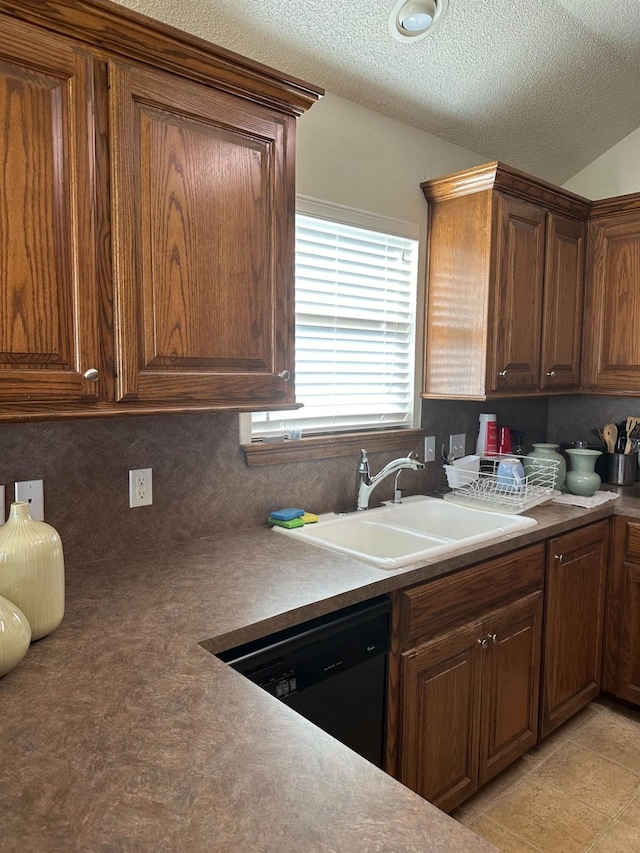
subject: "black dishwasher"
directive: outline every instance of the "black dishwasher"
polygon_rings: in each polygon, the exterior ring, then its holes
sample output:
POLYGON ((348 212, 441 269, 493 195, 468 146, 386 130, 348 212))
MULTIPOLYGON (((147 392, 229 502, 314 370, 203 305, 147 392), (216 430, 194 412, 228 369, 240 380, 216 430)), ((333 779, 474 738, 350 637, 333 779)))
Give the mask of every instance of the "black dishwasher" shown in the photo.
POLYGON ((218 655, 223 661, 371 762, 382 768, 384 755, 387 679, 387 661, 389 645, 390 600, 385 597, 379 597, 241 646, 218 655))

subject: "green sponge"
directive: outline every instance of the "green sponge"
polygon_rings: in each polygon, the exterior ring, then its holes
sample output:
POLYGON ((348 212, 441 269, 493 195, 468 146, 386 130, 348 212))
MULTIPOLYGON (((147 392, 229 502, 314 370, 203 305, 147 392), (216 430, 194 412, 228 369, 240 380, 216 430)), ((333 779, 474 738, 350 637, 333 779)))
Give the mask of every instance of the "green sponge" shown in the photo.
POLYGON ((297 517, 287 520, 283 520, 277 519, 272 516, 270 516, 268 520, 269 525, 272 526, 277 525, 286 528, 293 528, 300 527, 304 526, 304 522, 301 517, 297 517))

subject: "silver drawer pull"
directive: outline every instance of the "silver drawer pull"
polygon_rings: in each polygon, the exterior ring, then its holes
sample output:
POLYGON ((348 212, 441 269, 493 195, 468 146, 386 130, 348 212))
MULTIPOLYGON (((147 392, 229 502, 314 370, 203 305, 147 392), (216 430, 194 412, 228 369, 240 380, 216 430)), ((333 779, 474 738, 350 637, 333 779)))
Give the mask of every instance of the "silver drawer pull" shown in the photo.
POLYGON ((85 379, 91 382, 97 382, 99 378, 99 371, 95 368, 88 368, 83 375, 85 379))
POLYGON ((279 379, 280 378, 286 382, 290 380, 291 376, 291 374, 289 370, 285 369, 277 374, 279 379))
POLYGON ((553 370, 550 371, 546 373, 547 376, 553 378, 556 376, 556 372, 553 370))
POLYGON ((507 373, 507 368, 506 368, 499 372, 499 376, 502 377, 506 377, 507 373))

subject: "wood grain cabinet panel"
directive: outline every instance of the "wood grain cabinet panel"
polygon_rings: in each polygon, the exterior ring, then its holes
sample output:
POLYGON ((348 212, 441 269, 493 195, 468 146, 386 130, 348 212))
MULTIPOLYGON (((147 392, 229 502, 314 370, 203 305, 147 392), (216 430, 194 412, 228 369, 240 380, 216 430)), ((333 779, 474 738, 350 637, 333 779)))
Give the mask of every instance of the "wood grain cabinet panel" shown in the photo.
POLYGON ((537 592, 491 615, 483 626, 487 645, 482 647, 483 665, 483 679, 479 773, 479 785, 483 785, 536 743, 538 728, 538 705, 540 674, 540 655, 542 624, 542 592, 537 592))
POLYGON ((112 124, 113 129, 114 243, 118 266, 116 285, 119 371, 118 398, 149 401, 178 400, 259 403, 294 401, 293 386, 277 375, 287 369, 293 374, 294 301, 292 254, 279 251, 281 243, 290 248, 293 240, 292 181, 288 159, 294 119, 210 88, 157 71, 110 65, 112 124))
POLYGON ((609 532, 609 522, 602 522, 570 533, 550 541, 548 545, 547 576, 545 595, 545 630, 540 729, 543 738, 599 694, 601 682, 602 644, 605 603, 609 532))
POLYGON ((579 388, 581 380, 581 357, 582 323, 586 244, 586 222, 552 212, 547 214, 541 358, 540 384, 542 389, 575 390, 579 388))
POLYGON ((618 515, 614 520, 613 546, 610 564, 605 636, 605 647, 603 671, 603 686, 606 691, 624 700, 640 706, 640 555, 638 551, 640 540, 640 521, 618 515))
POLYGON ((540 368, 540 335, 543 293, 545 212, 536 206, 502 194, 496 194, 496 245, 494 250, 497 282, 492 315, 489 325, 489 339, 493 344, 492 358, 488 361, 487 382, 491 390, 535 391, 538 387, 540 368))
POLYGON ((491 163, 420 185, 429 204, 427 289, 425 335, 424 397, 481 398, 579 390, 579 376, 586 220, 591 206, 588 201, 499 163, 491 163))
POLYGON ((450 810, 477 790, 479 752, 478 745, 481 675, 477 644, 482 635, 482 623, 475 623, 445 635, 403 655, 401 667, 403 718, 403 748, 401 756, 400 780, 443 810, 450 810))
POLYGON ((585 303, 585 345, 583 375, 583 390, 611 394, 629 394, 640 395, 640 194, 594 202, 594 217, 589 224, 588 251, 588 268, 585 303))
POLYGON ((55 3, 0 0, 0 279, 3 310, 0 317, 0 420, 200 409, 259 410, 294 406, 294 301, 295 120, 323 91, 104 0, 59 0, 55 3))
POLYGON ((544 561, 544 548, 532 547, 413 589, 415 594, 397 593, 394 624, 397 635, 394 641, 398 663, 391 661, 392 673, 398 665, 398 708, 392 708, 392 716, 399 718, 398 737, 389 738, 397 754, 388 761, 402 782, 448 812, 535 744, 537 738, 544 561), (467 593, 458 607, 463 582, 468 575, 472 591, 476 580, 484 582, 488 594, 467 593), (524 579, 510 594, 502 572, 508 567, 511 577, 517 579, 522 567, 524 579), (417 635, 427 638, 422 644, 406 649, 417 635), (533 592, 521 593, 534 582, 534 559, 538 564, 533 592), (411 608, 418 608, 412 619, 411 608))
POLYGON ((69 404, 96 400, 102 391, 102 383, 86 381, 83 374, 89 369, 101 369, 98 338, 99 295, 96 281, 93 206, 93 69, 90 57, 73 43, 0 14, 0 118, 0 301, 0 403, 32 402, 69 404))

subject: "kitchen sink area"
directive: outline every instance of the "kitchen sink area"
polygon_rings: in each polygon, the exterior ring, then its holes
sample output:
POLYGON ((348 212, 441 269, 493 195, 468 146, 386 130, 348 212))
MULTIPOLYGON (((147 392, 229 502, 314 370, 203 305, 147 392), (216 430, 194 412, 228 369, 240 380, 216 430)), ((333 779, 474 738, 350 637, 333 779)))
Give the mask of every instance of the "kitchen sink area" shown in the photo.
POLYGON ((273 527, 277 532, 334 551, 350 555, 379 568, 391 570, 404 567, 421 559, 449 553, 467 545, 482 542, 526 529, 538 524, 533 518, 465 507, 446 502, 442 499, 423 495, 416 495, 404 499, 400 504, 388 503, 380 507, 354 513, 328 513, 319 516, 318 522, 291 529, 273 527))

